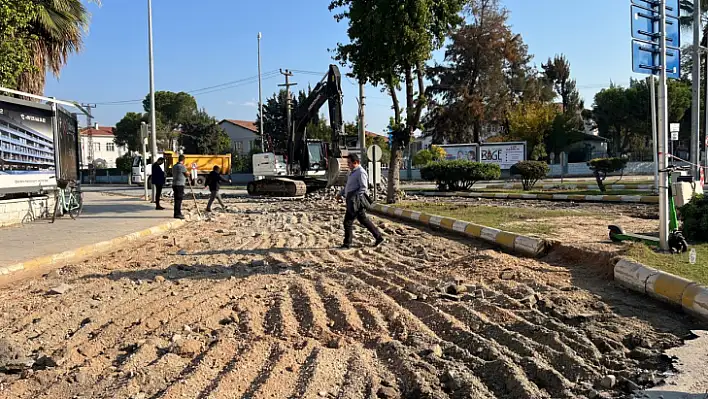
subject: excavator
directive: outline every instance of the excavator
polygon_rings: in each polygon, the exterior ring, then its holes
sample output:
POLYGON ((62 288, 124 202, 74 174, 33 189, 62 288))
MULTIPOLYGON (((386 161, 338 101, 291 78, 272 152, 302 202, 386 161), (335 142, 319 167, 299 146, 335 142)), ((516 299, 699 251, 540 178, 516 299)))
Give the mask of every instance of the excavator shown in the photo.
POLYGON ((347 168, 346 158, 349 152, 343 142, 343 128, 341 75, 337 65, 330 65, 327 73, 299 107, 293 119, 292 130, 288 139, 287 154, 273 152, 253 154, 253 167, 255 180, 247 185, 248 195, 257 196, 284 197, 298 197, 328 187, 346 184, 347 168), (318 116, 318 112, 326 101, 329 107, 329 118, 331 129, 331 139, 329 143, 318 140, 311 140, 307 138, 306 126, 318 116))

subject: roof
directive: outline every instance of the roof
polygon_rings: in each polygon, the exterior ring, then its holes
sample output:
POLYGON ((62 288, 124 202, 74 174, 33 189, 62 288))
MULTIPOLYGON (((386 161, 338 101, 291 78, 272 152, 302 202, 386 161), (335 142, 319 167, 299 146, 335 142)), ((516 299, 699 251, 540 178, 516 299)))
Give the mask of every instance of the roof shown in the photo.
POLYGON ((220 122, 220 123, 227 122, 251 131, 255 133, 258 133, 258 127, 256 123, 252 121, 226 119, 225 119, 220 122))
POLYGON ((113 127, 105 126, 99 126, 98 129, 92 128, 85 128, 80 131, 81 135, 87 135, 90 133, 94 136, 114 136, 113 130, 114 128, 113 127))

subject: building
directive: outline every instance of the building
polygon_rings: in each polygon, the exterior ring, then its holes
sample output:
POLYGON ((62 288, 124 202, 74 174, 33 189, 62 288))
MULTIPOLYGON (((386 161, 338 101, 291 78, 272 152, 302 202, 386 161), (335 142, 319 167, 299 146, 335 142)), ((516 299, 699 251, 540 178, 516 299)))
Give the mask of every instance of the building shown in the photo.
POLYGON ((0 163, 3 168, 18 169, 44 169, 54 167, 55 162, 54 157, 54 146, 52 138, 48 137, 41 133, 9 117, 0 114, 0 163))
POLYGON ((258 132, 258 128, 255 122, 251 121, 225 119, 219 122, 219 126, 227 133, 231 141, 231 150, 233 154, 238 154, 243 155, 248 154, 253 148, 260 148, 261 137, 258 132))
POLYGON ((117 158, 129 152, 126 146, 117 146, 114 141, 113 127, 107 127, 101 126, 97 129, 93 128, 85 128, 81 130, 81 167, 86 168, 89 163, 88 156, 89 158, 88 144, 89 138, 88 136, 91 132, 94 148, 94 161, 104 160, 106 168, 115 168, 117 158))

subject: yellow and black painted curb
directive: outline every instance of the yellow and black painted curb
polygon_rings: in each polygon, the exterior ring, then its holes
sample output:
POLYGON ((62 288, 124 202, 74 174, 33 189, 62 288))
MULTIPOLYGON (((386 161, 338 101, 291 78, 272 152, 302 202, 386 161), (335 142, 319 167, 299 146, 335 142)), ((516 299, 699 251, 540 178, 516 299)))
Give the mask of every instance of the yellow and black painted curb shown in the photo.
POLYGON ((33 269, 50 265, 64 264, 69 262, 87 258, 106 253, 125 246, 133 242, 174 229, 181 227, 186 223, 184 220, 175 220, 154 227, 136 232, 109 240, 66 251, 56 254, 39 257, 34 259, 12 265, 0 267, 0 275, 7 275, 16 272, 33 269))
POLYGON ((424 191, 422 192, 408 192, 412 194, 433 197, 460 197, 475 198, 498 199, 538 200, 564 201, 587 202, 624 203, 634 203, 659 204, 659 196, 621 195, 578 195, 556 194, 536 194, 514 193, 499 193, 477 192, 433 192, 424 191))
POLYGON ((708 322, 708 288, 690 280, 643 265, 632 260, 623 258, 614 266, 614 279, 624 286, 632 290, 680 307, 686 312, 702 319, 708 322))
POLYGON ((545 255, 551 247, 551 243, 541 238, 529 237, 484 226, 465 221, 418 212, 402 208, 378 204, 372 204, 371 211, 385 215, 409 221, 420 223, 429 227, 436 227, 447 231, 465 236, 483 240, 502 247, 507 250, 526 256, 537 257, 545 255))
MULTIPOLYGON (((599 187, 595 184, 572 184, 568 185, 550 184, 542 184, 534 186, 534 189, 552 189, 560 187, 569 190, 599 190, 599 187)), ((605 185, 605 188, 609 190, 626 190, 649 191, 654 190, 654 184, 636 184, 628 183, 626 184, 617 184, 605 185)), ((507 183, 505 184, 498 184, 480 185, 479 189, 522 189, 523 185, 519 183, 507 183)), ((474 186, 471 190, 475 190, 474 186)))

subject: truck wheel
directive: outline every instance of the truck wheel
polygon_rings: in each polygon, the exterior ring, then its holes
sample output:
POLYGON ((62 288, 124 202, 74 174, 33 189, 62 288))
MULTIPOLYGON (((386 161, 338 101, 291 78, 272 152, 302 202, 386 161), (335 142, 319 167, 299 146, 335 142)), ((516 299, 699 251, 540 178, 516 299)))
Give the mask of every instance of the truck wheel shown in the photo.
POLYGON ((198 176, 196 180, 196 183, 197 187, 203 187, 205 182, 205 178, 202 176, 198 176))

